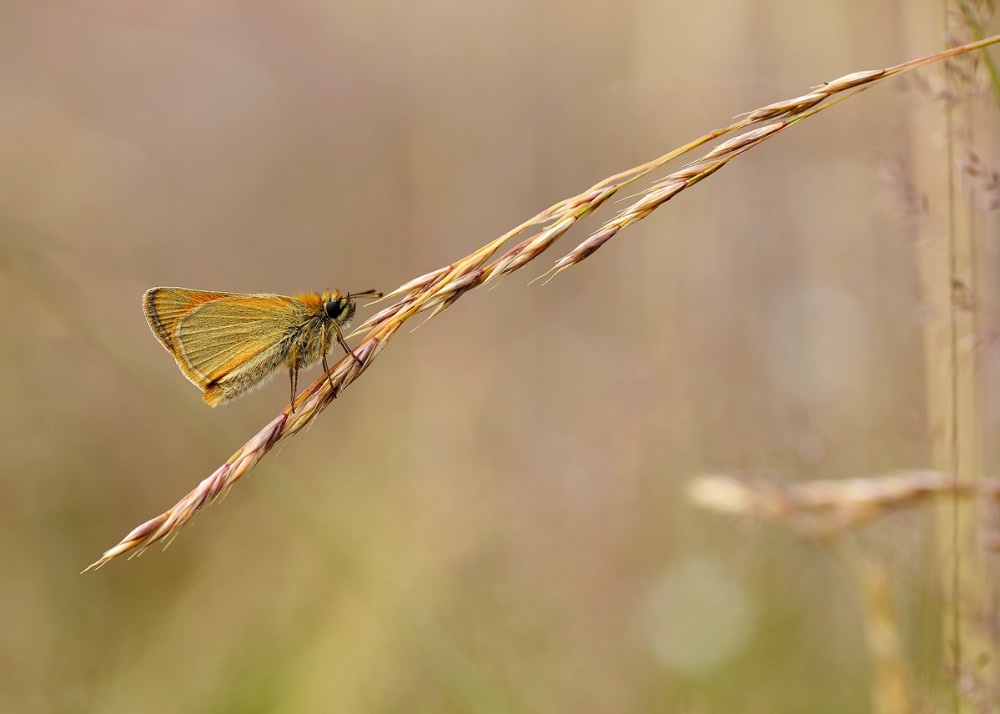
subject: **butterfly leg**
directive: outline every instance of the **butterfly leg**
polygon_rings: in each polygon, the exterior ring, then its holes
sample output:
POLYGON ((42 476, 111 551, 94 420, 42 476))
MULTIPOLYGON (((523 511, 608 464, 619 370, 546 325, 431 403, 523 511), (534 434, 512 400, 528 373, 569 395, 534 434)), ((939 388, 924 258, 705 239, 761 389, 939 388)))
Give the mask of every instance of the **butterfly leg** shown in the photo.
POLYGON ((331 389, 334 394, 336 389, 332 379, 326 357, 327 333, 326 325, 324 323, 322 330, 322 336, 321 343, 323 346, 323 351, 321 357, 321 362, 324 372, 328 379, 331 389))
POLYGON ((364 363, 360 359, 347 344, 338 325, 334 322, 332 324, 336 333, 337 340, 344 350, 346 354, 350 355, 360 367, 364 367, 364 363))
POLYGON ((289 371, 290 377, 290 402, 291 412, 294 413, 295 409, 295 401, 297 390, 297 382, 298 366, 292 366, 289 371))
POLYGON ((334 392, 336 388, 333 382, 332 377, 330 373, 330 369, 327 363, 326 354, 324 353, 322 357, 322 366, 325 372, 332 391, 333 390, 334 392))

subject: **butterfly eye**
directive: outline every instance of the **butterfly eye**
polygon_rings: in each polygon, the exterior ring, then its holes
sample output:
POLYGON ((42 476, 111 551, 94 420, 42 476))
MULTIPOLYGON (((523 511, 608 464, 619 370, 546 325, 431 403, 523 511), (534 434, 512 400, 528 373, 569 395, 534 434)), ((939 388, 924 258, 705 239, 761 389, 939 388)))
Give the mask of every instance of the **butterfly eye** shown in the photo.
POLYGON ((328 318, 336 320, 341 317, 346 307, 346 301, 342 299, 338 300, 327 301, 324 306, 324 311, 328 318))

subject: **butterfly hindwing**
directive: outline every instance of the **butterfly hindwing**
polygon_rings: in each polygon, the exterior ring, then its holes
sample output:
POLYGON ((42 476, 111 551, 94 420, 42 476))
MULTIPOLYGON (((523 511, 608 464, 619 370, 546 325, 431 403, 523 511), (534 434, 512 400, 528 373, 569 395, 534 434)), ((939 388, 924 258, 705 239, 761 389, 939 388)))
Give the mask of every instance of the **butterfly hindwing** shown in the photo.
POLYGON ((156 288, 145 293, 143 304, 150 327, 160 342, 173 356, 184 375, 205 392, 205 400, 213 405, 237 395, 262 382, 285 361, 296 332, 306 319, 301 303, 280 295, 254 295, 198 291, 175 288, 156 288))

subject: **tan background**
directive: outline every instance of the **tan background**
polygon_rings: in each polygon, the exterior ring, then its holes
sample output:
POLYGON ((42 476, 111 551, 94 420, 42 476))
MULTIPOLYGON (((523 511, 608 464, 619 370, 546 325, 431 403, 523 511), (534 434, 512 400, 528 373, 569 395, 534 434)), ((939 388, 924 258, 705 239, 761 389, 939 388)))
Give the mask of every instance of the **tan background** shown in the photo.
MULTIPOLYGON (((786 133, 687 193, 548 285, 526 284, 550 264, 549 255, 490 290, 476 291, 414 334, 400 334, 374 367, 309 429, 274 452, 220 505, 202 513, 172 546, 82 577, 77 573, 135 525, 169 507, 286 404, 284 378, 234 404, 209 411, 147 330, 138 299, 150 285, 289 293, 326 287, 387 289, 458 258, 551 203, 724 124, 735 114, 802 93, 819 82, 940 49, 903 42, 904 13, 941 13, 899 2, 487 0, 231 2, 212 0, 166 3, 7 0, 0 7, 0 505, 0 710, 12 712, 847 712, 868 707, 869 666, 853 591, 826 555, 780 534, 698 512, 685 502, 684 483, 699 470, 718 469, 781 480, 859 475, 927 465, 920 334, 921 305, 911 230, 877 179, 884 162, 907 159, 909 102, 927 100, 886 84, 786 133)), ((939 582, 923 558, 932 520, 919 512, 877 527, 875 539, 893 566, 906 641, 919 689, 930 698, 946 675, 938 641, 939 582)), ((552 251, 553 260, 586 235, 586 223, 552 251)))

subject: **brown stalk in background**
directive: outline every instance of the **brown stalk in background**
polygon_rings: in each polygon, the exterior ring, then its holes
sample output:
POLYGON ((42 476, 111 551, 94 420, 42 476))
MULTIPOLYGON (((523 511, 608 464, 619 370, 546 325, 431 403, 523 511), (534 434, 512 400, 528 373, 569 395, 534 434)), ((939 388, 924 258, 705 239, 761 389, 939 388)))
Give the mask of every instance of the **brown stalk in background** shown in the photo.
POLYGON ((849 531, 891 511, 923 504, 945 496, 976 498, 995 503, 1000 501, 1000 479, 956 480, 952 475, 934 471, 910 471, 871 477, 815 481, 792 484, 779 484, 763 481, 749 481, 725 475, 703 475, 692 480, 688 487, 688 497, 702 508, 732 515, 757 518, 801 536, 817 538, 826 538, 849 531))
POLYGON ((542 277, 551 277, 587 258, 626 227, 641 220, 676 195, 715 173, 730 161, 791 126, 889 77, 1000 42, 998 35, 884 69, 850 74, 819 86, 808 94, 757 109, 730 125, 711 132, 659 158, 603 180, 581 194, 559 202, 457 262, 410 281, 385 296, 399 300, 364 322, 353 334, 366 336, 354 350, 359 362, 345 357, 307 388, 295 402, 295 412, 287 408, 171 509, 137 527, 86 569, 94 569, 127 552, 139 553, 158 540, 172 537, 203 506, 219 497, 255 466, 273 446, 304 428, 367 369, 403 323, 418 313, 431 309, 430 318, 439 314, 468 291, 517 270, 538 257, 573 226, 621 190, 673 160, 720 137, 767 120, 775 123, 749 130, 720 145, 697 160, 657 182, 646 193, 562 258, 542 277), (503 245, 532 226, 543 228, 496 257, 503 245))

